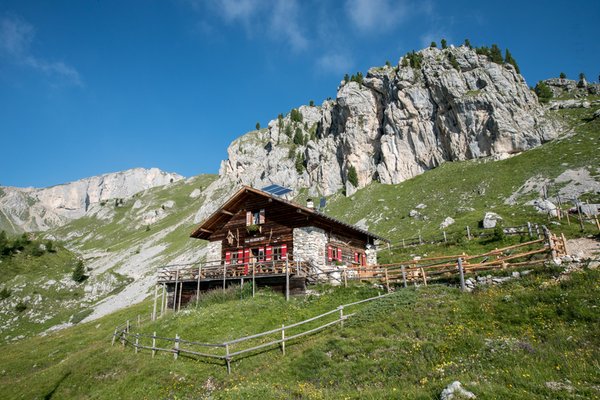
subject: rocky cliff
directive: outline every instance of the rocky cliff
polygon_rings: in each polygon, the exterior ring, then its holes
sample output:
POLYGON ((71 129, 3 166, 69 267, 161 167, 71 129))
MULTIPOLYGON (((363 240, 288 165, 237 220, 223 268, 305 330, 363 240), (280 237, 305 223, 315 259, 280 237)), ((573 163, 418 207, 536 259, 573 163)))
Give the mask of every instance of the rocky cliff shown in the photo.
POLYGON ((147 169, 141 168, 134 168, 129 170, 87 178, 73 182, 42 189, 6 187, 0 187, 0 221, 3 229, 16 232, 23 231, 43 231, 53 227, 61 226, 70 221, 86 215, 96 215, 102 218, 115 209, 99 207, 104 202, 126 198, 144 190, 165 185, 183 179, 180 175, 162 171, 156 168, 147 169))
POLYGON ((362 81, 343 81, 338 88, 336 99, 326 101, 320 106, 301 106, 298 110, 270 122, 267 129, 250 132, 234 141, 228 148, 228 159, 221 163, 220 179, 260 187, 273 182, 295 188, 308 188, 312 194, 331 195, 342 188, 351 193, 356 189, 348 181, 348 170, 353 167, 357 171, 359 189, 375 180, 385 183, 398 183, 437 166, 442 162, 492 156, 502 157, 527 150, 555 137, 559 128, 543 119, 543 109, 521 75, 509 64, 497 64, 466 46, 445 49, 429 48, 416 53, 413 60, 408 55, 401 58, 396 66, 371 68, 362 81))

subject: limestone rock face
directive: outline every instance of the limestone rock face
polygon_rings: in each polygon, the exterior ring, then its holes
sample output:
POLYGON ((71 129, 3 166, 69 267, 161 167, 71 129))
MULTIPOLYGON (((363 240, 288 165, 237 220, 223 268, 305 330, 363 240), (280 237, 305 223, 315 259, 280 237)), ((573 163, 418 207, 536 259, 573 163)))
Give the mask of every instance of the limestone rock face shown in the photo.
POLYGON ((315 107, 302 106, 298 109, 301 119, 291 113, 269 123, 267 129, 251 132, 235 140, 228 148, 228 159, 222 163, 220 175, 234 182, 260 187, 275 183, 294 188, 308 188, 311 195, 329 195, 346 187, 348 168, 353 165, 357 172, 359 189, 375 180, 389 184, 398 183, 437 166, 443 162, 493 156, 502 156, 525 151, 553 138, 558 134, 559 127, 543 119, 543 109, 521 75, 509 64, 499 65, 465 46, 446 49, 429 48, 419 52, 423 59, 419 68, 412 68, 404 57, 396 67, 387 66, 370 69, 362 82, 342 82, 335 98, 315 107), (449 62, 453 56, 457 63, 449 62))
POLYGON ((52 227, 60 226, 74 219, 93 214, 98 211, 98 204, 109 200, 126 198, 144 190, 165 185, 183 179, 180 175, 173 173, 168 173, 155 168, 148 169, 138 168, 120 172, 101 175, 43 189, 4 187, 0 188, 0 209, 3 215, 9 222, 12 231, 27 231, 46 230, 52 227))

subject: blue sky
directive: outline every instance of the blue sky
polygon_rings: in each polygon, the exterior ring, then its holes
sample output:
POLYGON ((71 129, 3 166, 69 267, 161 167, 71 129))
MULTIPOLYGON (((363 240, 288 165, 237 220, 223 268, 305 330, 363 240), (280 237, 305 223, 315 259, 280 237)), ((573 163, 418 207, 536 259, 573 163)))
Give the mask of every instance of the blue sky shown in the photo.
POLYGON ((336 88, 344 73, 365 72, 370 67, 384 64, 386 60, 396 63, 401 55, 445 37, 452 44, 460 44, 468 37, 473 45, 499 44, 502 49, 509 47, 529 85, 564 71, 571 78, 584 71, 589 80, 597 81, 600 70, 600 1, 482 1, 340 0, 254 0, 24 1, 0 1, 0 185, 44 187, 89 176, 136 167, 156 167, 188 176, 216 172, 230 142, 259 123, 264 126, 278 115, 312 100, 319 104, 328 97, 335 97, 336 88))

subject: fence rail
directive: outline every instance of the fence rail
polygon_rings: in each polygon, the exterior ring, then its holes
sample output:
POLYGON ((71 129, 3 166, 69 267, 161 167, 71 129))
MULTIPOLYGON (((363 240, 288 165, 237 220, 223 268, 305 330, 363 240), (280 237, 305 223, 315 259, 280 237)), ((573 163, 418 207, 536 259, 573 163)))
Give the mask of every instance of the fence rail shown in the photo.
POLYGON ((281 345, 281 350, 285 355, 285 343, 315 333, 337 324, 343 325, 344 321, 356 313, 344 314, 346 308, 383 298, 392 294, 388 293, 339 306, 334 309, 308 319, 270 330, 219 343, 205 343, 183 339, 176 334, 174 338, 158 336, 155 331, 152 335, 136 332, 131 332, 131 326, 129 321, 117 327, 113 335, 112 344, 114 345, 116 341, 120 341, 123 346, 130 345, 134 348, 136 353, 141 349, 150 350, 153 356, 158 352, 172 353, 176 360, 180 354, 186 354, 225 361, 228 373, 231 373, 231 362, 237 357, 277 345, 281 345), (314 327, 286 336, 287 331, 324 318, 337 313, 337 318, 314 327), (263 338, 281 333, 281 338, 262 343, 252 345, 232 352, 232 347, 239 344, 257 339, 263 338), (212 348, 217 350, 221 349, 221 353, 212 353, 197 351, 187 348, 183 348, 180 344, 212 348), (173 347, 162 347, 157 345, 157 341, 162 341, 173 343, 173 347), (152 340, 152 345, 140 344, 140 338, 152 340))

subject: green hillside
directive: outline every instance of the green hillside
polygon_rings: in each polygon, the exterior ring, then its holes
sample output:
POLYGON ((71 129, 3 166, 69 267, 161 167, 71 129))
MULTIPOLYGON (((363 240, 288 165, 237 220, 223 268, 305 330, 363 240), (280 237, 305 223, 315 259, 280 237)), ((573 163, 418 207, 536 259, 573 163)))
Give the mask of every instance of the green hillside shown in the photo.
MULTIPOLYGON (((2 347, 0 352, 2 397, 9 399, 76 398, 83 399, 153 399, 157 398, 182 399, 212 398, 217 399, 292 398, 323 399, 436 398, 444 387, 456 379, 480 398, 522 399, 571 398, 600 398, 597 361, 600 357, 600 318, 596 310, 600 303, 600 271, 587 270, 571 274, 568 279, 554 280, 560 270, 549 268, 503 285, 483 288, 471 294, 462 294, 457 289, 441 286, 401 289, 391 296, 355 307, 356 315, 347 321, 343 328, 337 326, 287 345, 285 357, 275 348, 234 362, 229 377, 223 364, 181 357, 176 362, 170 354, 160 353, 153 358, 148 350, 135 354, 132 347, 110 346, 111 333, 115 326, 151 309, 147 302, 96 321, 40 338, 27 339, 17 344, 2 347)), ((320 287, 316 295, 292 298, 288 304, 279 294, 262 291, 255 298, 234 288, 226 296, 213 294, 203 301, 198 309, 191 308, 175 315, 167 315, 155 323, 134 327, 134 331, 170 336, 177 333, 186 339, 212 342, 225 340, 305 319, 354 300, 376 295, 376 290, 366 284, 341 288, 320 287)))

